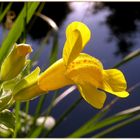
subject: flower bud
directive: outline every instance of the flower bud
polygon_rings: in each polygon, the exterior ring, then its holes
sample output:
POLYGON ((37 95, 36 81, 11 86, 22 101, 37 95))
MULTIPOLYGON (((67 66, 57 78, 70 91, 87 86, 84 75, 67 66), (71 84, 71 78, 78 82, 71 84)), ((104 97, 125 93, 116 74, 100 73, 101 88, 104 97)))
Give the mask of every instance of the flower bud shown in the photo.
POLYGON ((10 80, 16 77, 22 70, 26 64, 27 59, 26 58, 27 54, 31 53, 32 51, 32 49, 30 45, 26 44, 14 44, 13 48, 9 54, 5 59, 1 67, 0 75, 0 79, 1 81, 10 80))

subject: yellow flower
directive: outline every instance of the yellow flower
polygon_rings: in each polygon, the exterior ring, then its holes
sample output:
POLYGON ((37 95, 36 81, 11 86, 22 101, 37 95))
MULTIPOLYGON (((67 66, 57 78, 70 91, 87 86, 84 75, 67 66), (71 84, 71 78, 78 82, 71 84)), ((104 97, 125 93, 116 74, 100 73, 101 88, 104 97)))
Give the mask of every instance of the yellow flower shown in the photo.
POLYGON ((89 40, 91 35, 90 31, 86 25, 80 22, 73 22, 67 27, 66 32, 66 40, 63 51, 63 58, 57 61, 38 77, 38 86, 39 86, 41 90, 46 91, 55 90, 63 87, 67 85, 69 85, 76 84, 83 98, 90 104, 94 107, 97 108, 102 108, 106 98, 106 96, 105 92, 108 92, 122 98, 126 97, 130 94, 126 91, 127 86, 126 81, 123 74, 120 70, 114 69, 104 70, 103 67, 102 63, 96 58, 84 53, 81 53, 85 46, 89 40))
POLYGON ((66 34, 66 40, 63 51, 63 58, 57 61, 52 65, 45 71, 39 76, 40 69, 36 68, 32 73, 28 75, 19 82, 15 87, 13 91, 14 99, 22 101, 31 99, 35 97, 45 93, 45 92, 58 89, 68 85, 76 84, 82 96, 89 104, 98 109, 102 108, 106 98, 105 92, 108 92, 122 98, 126 97, 130 94, 126 90, 127 86, 126 81, 123 74, 120 70, 114 69, 104 70, 101 62, 96 58, 84 53, 81 53, 90 38, 90 31, 86 25, 80 22, 73 22, 67 27, 66 34))

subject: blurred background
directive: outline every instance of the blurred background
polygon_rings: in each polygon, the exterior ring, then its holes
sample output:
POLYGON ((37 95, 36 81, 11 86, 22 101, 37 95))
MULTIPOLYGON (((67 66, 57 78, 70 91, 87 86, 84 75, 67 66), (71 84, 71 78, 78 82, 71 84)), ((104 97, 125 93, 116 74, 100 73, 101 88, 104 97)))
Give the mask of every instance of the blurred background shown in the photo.
MULTIPOLYGON (((81 21, 85 23, 90 29, 92 33, 91 39, 83 51, 101 60, 103 64, 105 69, 109 69, 119 62, 127 55, 131 52, 140 48, 140 3, 138 2, 82 2, 46 2, 44 7, 41 13, 52 19, 56 23, 58 27, 58 59, 62 57, 62 51, 65 41, 65 30, 68 24, 74 21, 81 21)), ((38 16, 34 16, 27 28, 26 42, 32 46, 34 51, 29 58, 33 59, 37 55, 40 47, 44 49, 43 50, 34 64, 33 67, 40 66, 44 70, 50 65, 49 60, 53 43, 53 37, 54 33, 49 31, 52 30, 51 26, 39 17, 38 16)), ((49 137, 65 137, 71 133, 97 113, 98 111, 90 106, 90 105, 83 100, 80 103, 71 113, 53 132, 49 137)), ((14 2, 11 7, 9 11, 6 15, 2 21, 0 25, 0 44, 8 33, 20 11, 25 4, 22 2, 14 2)), ((124 74, 127 80, 128 84, 128 89, 140 81, 140 59, 138 56, 137 58, 125 64, 119 68, 124 74)), ((140 105, 140 88, 138 88, 130 93, 129 97, 125 99, 121 99, 114 105, 112 110, 110 110, 109 115, 119 112, 119 111, 140 105)), ((132 124, 111 133, 103 137, 126 138, 133 137, 135 138, 140 137, 139 128, 140 130, 140 121, 136 121, 136 122, 132 124)), ((65 98, 52 110, 51 114, 56 120, 70 105, 80 97, 80 93, 76 90, 65 98)), ((53 96, 54 92, 50 92, 46 97, 42 107, 42 112, 47 108, 53 96)), ((35 111, 35 107, 38 103, 38 97, 30 102, 30 108, 29 113, 33 115, 35 111)), ((105 104, 108 104, 111 100, 116 98, 109 93, 105 104)), ((1 2, 0 4, 1 10, 5 8, 8 4, 7 2, 1 2)), ((59 90, 58 92, 59 96, 60 94, 69 87, 64 88, 59 90)), ((90 138, 90 135, 85 136, 90 138)))

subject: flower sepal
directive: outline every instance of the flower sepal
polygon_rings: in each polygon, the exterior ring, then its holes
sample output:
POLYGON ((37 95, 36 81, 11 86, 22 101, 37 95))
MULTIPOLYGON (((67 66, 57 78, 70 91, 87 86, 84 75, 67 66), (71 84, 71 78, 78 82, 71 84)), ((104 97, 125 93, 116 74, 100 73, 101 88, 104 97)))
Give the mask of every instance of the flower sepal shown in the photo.
POLYGON ((38 83, 38 77, 40 72, 40 68, 38 66, 35 70, 25 77, 18 83, 16 85, 12 92, 14 100, 19 101, 23 101, 32 99, 37 96, 38 96, 43 92, 44 92, 43 90, 39 88, 38 83))

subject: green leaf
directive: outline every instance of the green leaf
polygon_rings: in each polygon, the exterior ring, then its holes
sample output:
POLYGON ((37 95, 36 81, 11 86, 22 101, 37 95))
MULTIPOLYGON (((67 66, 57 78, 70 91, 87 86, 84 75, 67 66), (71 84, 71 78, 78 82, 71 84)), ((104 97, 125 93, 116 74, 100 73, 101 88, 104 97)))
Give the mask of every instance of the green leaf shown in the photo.
MULTIPOLYGON (((14 24, 13 25, 12 29, 10 30, 7 36, 3 42, 1 47, 0 50, 0 65, 1 65, 3 61, 8 54, 12 47, 15 42, 17 41, 24 29, 24 23, 26 12, 25 8, 24 10, 25 7, 24 7, 17 18, 14 24)), ((39 4, 39 2, 36 2, 32 3, 28 3, 28 8, 27 19, 27 23, 29 23, 39 4)))
POLYGON ((8 137, 10 135, 14 133, 15 125, 15 117, 13 113, 6 109, 1 112, 0 113, 0 136, 4 137, 8 137))

